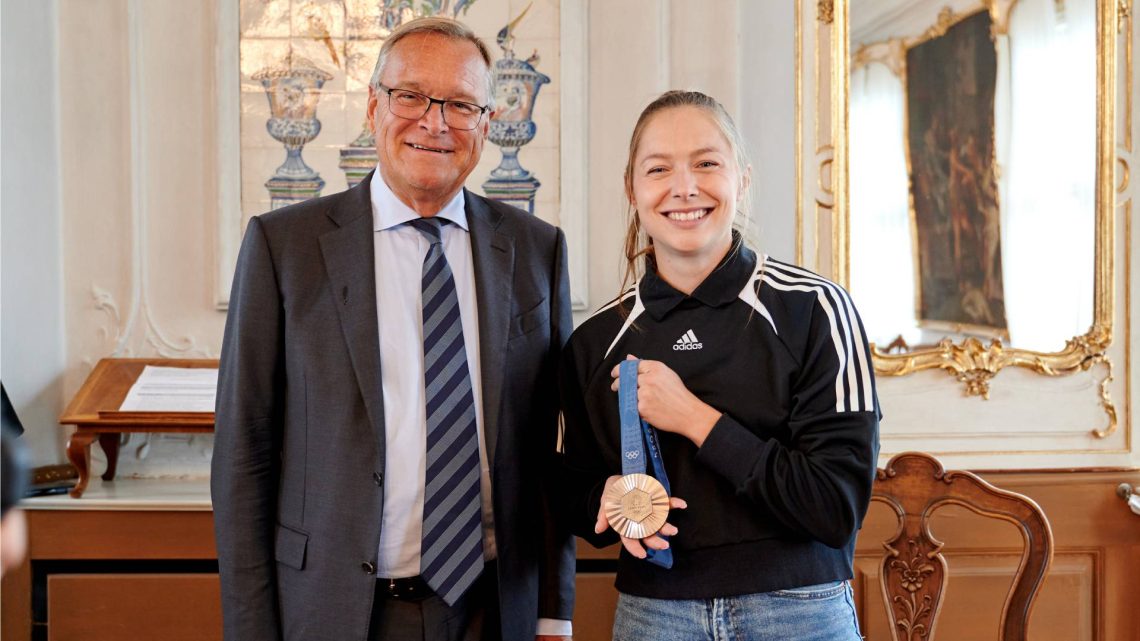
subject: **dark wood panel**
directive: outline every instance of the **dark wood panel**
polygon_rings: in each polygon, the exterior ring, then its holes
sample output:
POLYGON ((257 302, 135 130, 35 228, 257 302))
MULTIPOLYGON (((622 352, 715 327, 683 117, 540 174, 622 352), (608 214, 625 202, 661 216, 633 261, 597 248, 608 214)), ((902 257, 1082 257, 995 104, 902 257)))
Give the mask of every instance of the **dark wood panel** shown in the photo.
POLYGON ((602 548, 596 548, 580 539, 577 539, 577 558, 585 560, 615 560, 619 557, 620 544, 616 544, 602 548))
POLYGON ((26 560, 20 566, 5 574, 2 579, 2 598, 0 602, 2 606, 2 621, 0 621, 0 639, 7 641, 27 641, 30 635, 32 616, 31 591, 30 587, 32 578, 30 565, 26 560))
POLYGON ((29 554, 34 559, 216 559, 212 511, 163 512, 153 511, 28 510, 29 532, 29 554))
MULTIPOLYGON (((611 573, 584 574, 580 573, 577 577, 577 588, 575 614, 573 622, 574 636, 575 641, 609 641, 612 637, 612 630, 618 593, 613 586, 615 575, 611 573)), ((647 635, 647 639, 652 637, 647 635)))
POLYGON ((79 575, 58 574, 48 577, 48 641, 120 641, 124 639, 162 639, 166 641, 209 641, 222 639, 219 578, 217 574, 85 574, 79 575))
MULTIPOLYGON (((973 641, 998 641, 998 627, 1002 606, 1018 564, 1020 552, 1015 550, 985 554, 963 554, 947 550, 950 577, 941 614, 934 628, 934 639, 969 639, 973 641)), ((1096 633, 1093 611, 1096 600, 1096 577, 1100 554, 1094 551, 1058 554, 1035 605, 1030 630, 1035 641, 1091 641, 1096 633)), ((856 560, 857 568, 856 598, 859 599, 863 632, 868 641, 892 641, 879 579, 881 557, 877 555, 859 555, 856 560)), ((929 626, 928 619, 919 619, 923 623, 929 626)))
POLYGON ((1035 639, 1046 641, 1050 639, 1085 641, 1102 637, 1098 634, 1095 612, 1099 598, 1098 576, 1103 576, 1103 556, 1100 550, 1082 552, 1056 551, 1053 564, 1034 609, 1031 624, 1035 639))

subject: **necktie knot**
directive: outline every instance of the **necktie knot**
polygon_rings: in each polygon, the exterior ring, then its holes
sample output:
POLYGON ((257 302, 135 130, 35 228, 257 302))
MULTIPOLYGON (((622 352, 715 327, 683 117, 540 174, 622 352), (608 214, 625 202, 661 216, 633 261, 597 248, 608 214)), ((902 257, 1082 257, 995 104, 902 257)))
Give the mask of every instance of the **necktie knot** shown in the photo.
POLYGON ((430 244, 440 244, 442 236, 441 227, 441 221, 434 218, 416 218, 406 223, 421 233, 430 244))

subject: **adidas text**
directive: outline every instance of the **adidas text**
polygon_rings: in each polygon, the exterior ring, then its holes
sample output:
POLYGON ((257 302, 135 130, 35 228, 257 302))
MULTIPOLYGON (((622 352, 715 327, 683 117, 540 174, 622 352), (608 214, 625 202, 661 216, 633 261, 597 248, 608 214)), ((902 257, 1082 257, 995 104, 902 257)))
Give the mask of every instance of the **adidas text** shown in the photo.
POLYGON ((703 343, 699 342, 692 328, 686 332, 677 340, 673 346, 673 351, 683 351, 698 350, 703 348, 703 343))

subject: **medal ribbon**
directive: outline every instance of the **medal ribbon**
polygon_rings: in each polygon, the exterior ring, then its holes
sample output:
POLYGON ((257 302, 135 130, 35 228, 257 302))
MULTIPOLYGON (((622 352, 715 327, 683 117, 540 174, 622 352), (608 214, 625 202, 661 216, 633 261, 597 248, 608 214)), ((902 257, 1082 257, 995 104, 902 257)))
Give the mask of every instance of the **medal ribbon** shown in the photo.
MULTIPOLYGON (((638 386, 637 381, 639 360, 624 360, 619 367, 619 411, 621 427, 622 461, 622 475, 647 473, 646 450, 652 465, 651 476, 661 483, 667 495, 671 495, 671 489, 663 463, 655 429, 640 417, 637 404, 638 386)), ((672 549, 656 550, 646 548, 648 561, 667 569, 672 567, 673 561, 672 549)), ((664 540, 668 537, 659 534, 664 540)))

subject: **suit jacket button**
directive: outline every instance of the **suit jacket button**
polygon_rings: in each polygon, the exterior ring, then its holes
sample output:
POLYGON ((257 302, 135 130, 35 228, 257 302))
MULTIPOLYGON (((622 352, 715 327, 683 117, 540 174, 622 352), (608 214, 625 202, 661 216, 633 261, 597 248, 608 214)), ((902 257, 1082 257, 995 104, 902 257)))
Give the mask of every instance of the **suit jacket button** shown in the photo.
POLYGON ((377 571, 375 565, 371 562, 366 561, 361 564, 361 567, 364 572, 368 574, 373 574, 377 571))
POLYGON ((383 478, 382 474, 378 472, 374 472, 372 476, 374 483, 378 486, 382 486, 383 478))

